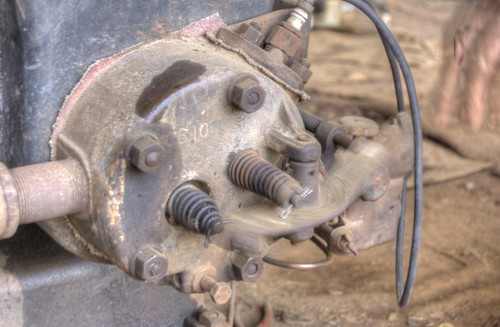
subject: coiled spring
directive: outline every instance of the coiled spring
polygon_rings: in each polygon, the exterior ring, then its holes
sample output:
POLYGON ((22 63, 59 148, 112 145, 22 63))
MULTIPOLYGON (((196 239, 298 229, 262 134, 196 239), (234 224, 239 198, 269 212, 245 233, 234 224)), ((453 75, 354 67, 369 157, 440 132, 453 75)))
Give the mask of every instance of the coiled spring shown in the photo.
POLYGON ((223 226, 219 210, 217 206, 210 196, 194 185, 187 183, 176 189, 169 199, 168 206, 168 214, 177 223, 194 232, 201 233, 206 235, 215 234, 222 232, 223 226))
POLYGON ((244 150, 235 155, 229 166, 229 174, 232 181, 236 184, 258 194, 265 196, 280 205, 289 203, 294 195, 301 192, 301 186, 295 179, 283 171, 274 166, 262 158, 255 151, 249 150, 244 150))

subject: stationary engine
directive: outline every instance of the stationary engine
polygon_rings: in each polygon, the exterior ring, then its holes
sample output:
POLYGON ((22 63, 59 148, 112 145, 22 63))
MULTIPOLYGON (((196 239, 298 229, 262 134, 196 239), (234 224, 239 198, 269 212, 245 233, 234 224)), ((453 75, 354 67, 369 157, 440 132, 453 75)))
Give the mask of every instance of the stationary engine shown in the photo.
POLYGON ((10 169, 2 165, 0 173, 0 233, 2 238, 12 237, 18 225, 36 222, 58 243, 78 256, 115 265, 131 276, 149 283, 169 284, 186 293, 210 292, 215 303, 224 304, 231 298, 230 280, 255 282, 264 270, 264 262, 290 268, 314 268, 330 263, 332 254, 354 256, 361 251, 394 239, 402 210, 402 194, 414 164, 414 127, 410 115, 401 112, 382 125, 363 117, 345 116, 335 121, 323 120, 301 109, 301 103, 309 98, 304 88, 313 70, 307 58, 307 44, 312 8, 308 2, 295 0, 293 8, 279 10, 227 27, 217 14, 156 39, 100 60, 91 65, 65 101, 55 122, 50 143, 52 161, 10 169), (326 256, 323 261, 302 263, 286 262, 268 255, 274 244, 283 237, 294 243, 312 240, 326 256))

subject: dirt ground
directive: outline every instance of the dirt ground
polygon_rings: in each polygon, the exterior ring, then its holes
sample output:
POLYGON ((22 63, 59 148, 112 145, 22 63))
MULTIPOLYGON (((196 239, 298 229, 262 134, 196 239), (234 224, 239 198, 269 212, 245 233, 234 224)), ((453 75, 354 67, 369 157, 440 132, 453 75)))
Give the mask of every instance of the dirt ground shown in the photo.
MULTIPOLYGON (((312 271, 293 271, 266 265, 264 274, 256 284, 237 284, 237 307, 242 314, 258 311, 258 306, 266 302, 272 305, 274 316, 273 326, 462 326, 500 326, 500 180, 487 170, 488 164, 475 161, 464 162, 477 168, 466 172, 457 166, 446 166, 457 156, 445 146, 426 141, 426 174, 434 173, 425 189, 424 212, 424 223, 420 261, 416 284, 410 304, 405 309, 399 309, 396 302, 394 264, 395 245, 391 243, 363 252, 356 258, 335 257, 332 266, 312 271), (441 147, 444 155, 436 157, 430 152, 433 147, 441 147), (465 177, 442 181, 464 175, 465 177)), ((347 112, 362 113, 381 120, 387 112, 394 109, 394 98, 391 77, 384 51, 377 36, 367 23, 360 21, 354 33, 325 30, 313 31, 310 54, 314 75, 308 87, 313 99, 305 108, 329 117, 347 112), (380 110, 380 103, 387 104, 385 109, 380 110), (353 107, 353 104, 362 107, 362 111, 353 107)), ((456 9, 466 1, 388 0, 392 16, 392 29, 401 44, 413 70, 424 116, 432 111, 443 60, 443 37, 456 20, 456 9)), ((318 250, 308 243, 293 246, 283 241, 274 252, 282 258, 309 261, 319 258, 318 250)), ((407 247, 411 235, 407 232, 407 247)))

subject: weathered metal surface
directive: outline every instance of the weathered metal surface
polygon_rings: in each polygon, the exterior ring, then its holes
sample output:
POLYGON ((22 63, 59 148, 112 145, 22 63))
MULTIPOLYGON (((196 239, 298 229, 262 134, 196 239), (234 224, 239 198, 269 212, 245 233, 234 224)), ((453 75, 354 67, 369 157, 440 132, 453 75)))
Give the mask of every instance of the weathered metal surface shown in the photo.
POLYGON ((64 160, 20 167, 9 170, 4 166, 0 168, 0 238, 7 238, 13 235, 19 224, 26 224, 80 212, 87 209, 89 195, 87 181, 82 169, 76 160, 64 160))
POLYGON ((225 27, 218 32, 217 37, 234 48, 240 50, 261 65, 290 85, 292 87, 296 89, 302 89, 304 85, 303 79, 304 75, 299 74, 286 64, 292 64, 294 60, 300 60, 306 56, 307 50, 308 29, 304 27, 302 32, 298 31, 294 34, 288 30, 278 35, 276 31, 272 32, 273 28, 284 28, 277 25, 286 21, 292 10, 285 9, 258 17, 245 22, 225 27), (267 38, 271 35, 270 43, 270 48, 266 51, 261 43, 261 37, 248 37, 249 28, 253 23, 253 26, 258 25, 261 29, 260 33, 267 38), (291 38, 285 37, 291 33, 295 36, 292 43, 290 43, 291 38), (285 48, 285 55, 283 52, 278 46, 285 48), (272 51, 273 46, 277 51, 272 51))
POLYGON ((20 211, 20 223, 25 224, 62 216, 78 213, 87 208, 89 195, 87 181, 86 177, 79 163, 74 159, 63 160, 14 168, 10 170, 17 189, 17 193, 20 211))
POLYGON ((412 145, 411 122, 410 117, 406 114, 399 114, 396 119, 382 125, 380 133, 371 140, 362 137, 354 139, 347 149, 339 149, 335 152, 332 167, 328 170, 320 184, 321 195, 319 204, 315 207, 299 208, 294 209, 285 219, 277 219, 268 206, 263 205, 259 207, 245 208, 244 211, 236 209, 229 214, 229 219, 237 222, 227 227, 270 235, 281 236, 292 233, 298 229, 322 224, 340 215, 355 201, 360 197, 369 200, 375 200, 383 194, 388 185, 389 179, 396 179, 405 177, 412 169, 412 145))
POLYGON ((99 252, 126 271, 132 271, 135 255, 145 247, 155 248, 168 258, 168 278, 159 282, 170 282, 174 276, 183 291, 192 292, 193 286, 192 279, 197 268, 192 265, 193 260, 199 260, 199 267, 216 267, 218 281, 230 280, 223 266, 232 266, 227 250, 228 235, 221 239, 213 237, 214 245, 204 249, 204 236, 197 236, 180 226, 172 226, 165 216, 167 201, 177 187, 187 182, 202 186, 221 208, 228 212, 241 205, 261 201, 261 196, 250 194, 232 183, 227 175, 227 161, 232 153, 239 149, 252 148, 263 152, 273 161, 280 156, 268 150, 267 141, 259 136, 276 126, 291 135, 301 133, 302 123, 291 98, 278 86, 255 71, 236 55, 215 50, 215 46, 199 41, 178 41, 160 40, 124 54, 109 62, 93 76, 94 80, 87 85, 84 93, 75 93, 77 101, 67 100, 73 105, 63 108, 54 136, 55 156, 74 156, 85 168, 91 187, 90 212, 87 217, 70 217, 71 225, 81 238, 74 241, 90 244, 99 252), (252 115, 233 109, 226 96, 231 83, 240 73, 251 73, 265 89, 273 92, 273 98, 264 98, 265 112, 256 111, 252 115), (127 164, 128 144, 144 135, 153 135, 168 154, 154 172, 146 174, 127 164), (91 139, 87 138, 89 131, 95 131, 91 139))
MULTIPOLYGON (((306 56, 308 12, 298 8, 276 12, 221 29, 216 40, 207 36, 211 43, 199 36, 206 30, 213 32, 222 24, 217 15, 157 40, 121 52, 92 65, 64 103, 55 127, 51 142, 54 162, 0 171, 0 219, 0 232, 10 236, 14 225, 60 216, 69 215, 41 225, 61 244, 78 255, 112 263, 136 278, 155 284, 169 283, 184 292, 209 292, 218 305, 231 299, 231 289, 225 282, 230 280, 257 281, 263 270, 263 258, 277 238, 286 237, 296 243, 313 237, 316 226, 324 224, 318 231, 329 243, 331 252, 349 255, 392 239, 400 210, 400 194, 404 178, 410 173, 413 159, 410 117, 403 114, 381 127, 370 121, 349 117, 331 125, 300 114, 296 106, 297 96, 311 74, 306 56)), ((36 161, 45 155, 38 141, 22 142, 20 160, 36 161), (35 155, 27 155, 26 150, 35 150, 35 155)), ((26 84, 28 89, 45 81, 46 69, 44 62, 32 66, 34 80, 26 84)), ((200 323, 211 325, 226 324, 216 315, 204 315, 200 315, 200 323)), ((48 116, 29 115, 29 119, 42 124, 40 141, 52 108, 47 106, 48 116)), ((50 99, 52 106, 60 91, 43 98, 35 91, 25 102, 50 99)), ((37 8, 20 2, 17 9, 22 16, 26 8, 37 8)), ((65 86, 54 82, 47 91, 63 90, 65 86)), ((56 50, 61 31, 56 29, 54 35, 56 50)), ((160 36, 170 30, 159 24, 160 36)), ((86 0, 77 11, 86 12, 86 0)), ((182 3, 184 13, 189 4, 182 3)))
POLYGON ((0 114, 4 123, 0 129, 0 137, 5 143, 0 144, 0 161, 5 162, 10 166, 25 165, 49 160, 49 148, 48 143, 56 117, 65 98, 77 83, 89 65, 99 60, 141 43, 148 42, 217 12, 226 24, 233 24, 271 11, 275 0, 234 0, 229 6, 225 0, 211 0, 203 1, 193 0, 177 1, 167 0, 155 1, 116 0, 103 2, 98 0, 40 2, 36 1, 11 1, 1 0, 0 5, 1 24, 0 43, 0 85, 1 91, 0 114))
POLYGON ((130 277, 112 265, 100 264, 73 256, 58 246, 35 225, 20 226, 20 231, 12 239, 0 241, 0 278, 2 282, 0 290, 1 310, 0 325, 16 327, 27 326, 164 326, 175 327, 182 326, 185 317, 196 313, 199 305, 188 296, 184 295, 167 285, 149 285, 130 277))
MULTIPOLYGON (((75 92, 76 99, 63 109, 53 140, 55 158, 72 156, 81 163, 90 182, 90 212, 70 217, 70 224, 80 237, 77 241, 93 246, 96 252, 136 277, 161 283, 170 282, 187 293, 200 288, 194 281, 198 270, 207 267, 213 269, 217 280, 226 281, 234 277, 227 273, 234 264, 227 252, 234 249, 234 239, 242 239, 236 249, 256 258, 265 254, 273 241, 268 236, 286 236, 297 241, 304 240, 314 226, 332 219, 340 214, 359 198, 374 201, 383 196, 391 178, 401 178, 411 170, 411 160, 404 164, 391 149, 398 145, 403 153, 411 152, 411 136, 408 132, 408 118, 403 114, 392 124, 386 124, 373 140, 358 138, 348 144, 348 149, 339 149, 335 153, 332 166, 320 182, 318 161, 321 149, 318 142, 305 132, 301 117, 293 101, 284 90, 248 65, 235 54, 214 52, 215 46, 201 40, 179 41, 163 39, 122 54, 100 68, 86 86, 85 93, 75 92), (268 195, 282 204, 290 203, 297 208, 303 190, 298 181, 292 195, 284 197, 275 195, 270 183, 267 192, 250 193, 237 185, 250 185, 250 179, 261 175, 246 168, 239 172, 228 174, 228 166, 234 154, 247 149, 259 152, 273 169, 285 157, 297 180, 314 187, 314 200, 307 209, 294 209, 286 207, 280 215, 260 194, 268 195), (205 238, 190 233, 186 228, 170 224, 176 219, 166 220, 167 203, 174 191, 186 183, 194 183, 210 196, 220 209, 221 221, 229 221, 228 232, 214 239, 214 245, 204 248, 205 238), (273 95, 265 98, 263 109, 250 114, 235 109, 227 95, 241 73, 254 75, 256 82, 273 95), (142 155, 138 145, 135 153, 130 149, 146 136, 163 153, 161 163, 146 175, 140 165, 146 165, 148 154, 142 155), (154 249, 168 264, 165 269, 153 269, 137 261, 144 249, 154 249), (96 131, 91 139, 85 139, 90 130, 96 131), (254 237, 244 240, 249 230, 254 237), (242 173, 246 182, 239 182, 242 173), (304 177, 312 172, 311 180, 304 177), (307 231, 302 237, 298 231, 307 231)), ((264 178, 255 185, 266 185, 264 178)), ((329 131, 324 138, 332 138, 329 131)), ((296 180, 280 171, 291 180, 296 180)))

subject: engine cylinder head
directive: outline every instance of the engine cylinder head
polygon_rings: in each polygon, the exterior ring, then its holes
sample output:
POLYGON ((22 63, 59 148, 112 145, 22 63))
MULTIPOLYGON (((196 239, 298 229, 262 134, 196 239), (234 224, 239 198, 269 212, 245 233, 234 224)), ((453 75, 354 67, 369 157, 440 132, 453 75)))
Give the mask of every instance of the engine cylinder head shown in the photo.
POLYGON ((257 153, 251 150, 245 150, 238 153, 231 161, 229 168, 229 174, 232 181, 236 184, 258 194, 265 196, 280 205, 290 202, 293 196, 301 192, 301 186, 294 178, 265 160, 257 153))
POLYGON ((211 197, 194 185, 187 183, 179 187, 171 196, 168 203, 168 214, 173 220, 191 231, 207 235, 220 233, 223 229, 223 225, 218 207, 211 197))

